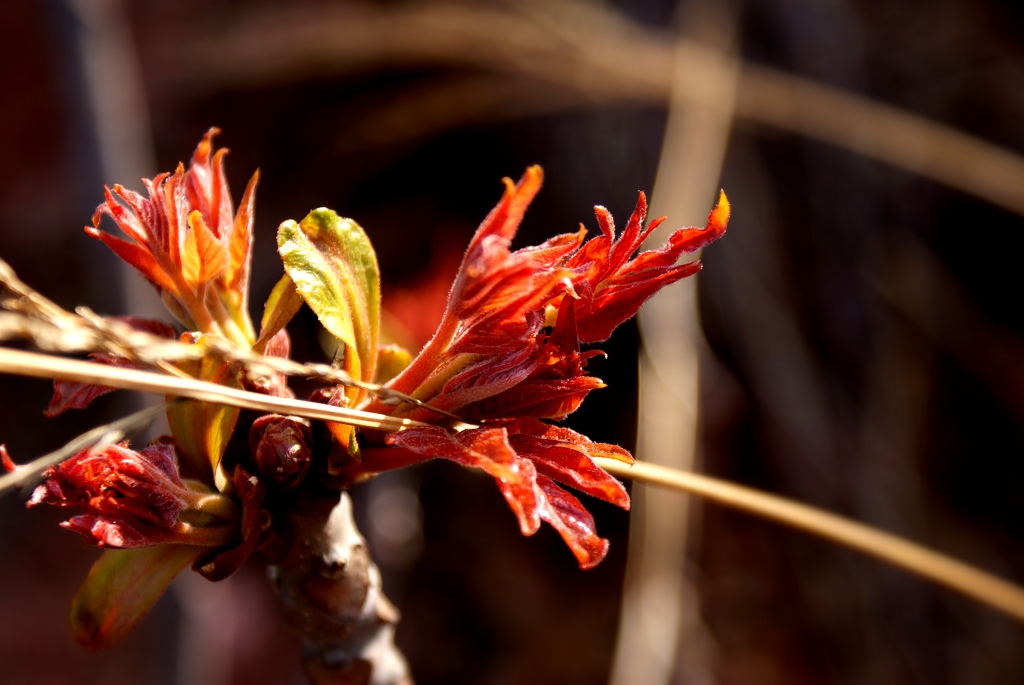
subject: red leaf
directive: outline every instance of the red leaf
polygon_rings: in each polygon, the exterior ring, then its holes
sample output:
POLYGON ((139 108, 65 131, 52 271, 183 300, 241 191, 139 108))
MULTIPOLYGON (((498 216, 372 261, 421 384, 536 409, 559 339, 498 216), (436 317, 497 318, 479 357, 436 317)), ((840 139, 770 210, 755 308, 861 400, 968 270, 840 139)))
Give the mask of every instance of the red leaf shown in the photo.
POLYGON ((84 409, 96 399, 115 390, 114 387, 93 385, 70 381, 58 380, 54 380, 54 393, 47 407, 42 414, 49 418, 53 418, 70 409, 84 409))
POLYGON ((184 242, 182 257, 182 273, 190 286, 196 289, 219 277, 228 268, 228 256, 226 250, 207 225, 200 211, 196 210, 189 214, 187 220, 189 229, 184 242))
POLYGON ((180 163, 173 174, 160 174, 151 180, 143 179, 149 198, 117 185, 105 191, 105 200, 93 215, 93 227, 86 232, 105 243, 120 257, 137 269, 159 289, 171 312, 189 328, 217 334, 249 348, 255 336, 248 314, 248 287, 251 251, 255 176, 249 184, 238 216, 233 216, 231 197, 223 167, 226 150, 213 151, 212 140, 218 130, 210 129, 197 147, 187 171, 180 163), (130 240, 118 239, 98 229, 102 215, 109 215, 130 240), (208 285, 220 301, 209 299, 208 285), (232 323, 224 323, 225 313, 232 323))
POLYGON ((646 197, 641 193, 636 207, 622 236, 610 246, 606 262, 601 262, 604 245, 601 240, 610 240, 615 235, 611 215, 602 207, 594 208, 604 235, 589 242, 568 261, 580 274, 572 283, 581 298, 577 311, 579 340, 584 343, 596 343, 607 339, 618 325, 635 315, 641 305, 660 289, 700 270, 699 261, 675 266, 676 261, 684 254, 694 251, 724 235, 729 215, 729 204, 723 192, 718 205, 711 211, 706 228, 685 228, 677 230, 662 248, 642 253, 633 259, 629 259, 644 239, 664 218, 654 219, 645 230, 641 228, 646 212, 646 197))
POLYGON ((539 528, 540 522, 535 484, 536 471, 532 463, 519 457, 508 443, 506 431, 502 428, 493 429, 487 428, 473 429, 452 435, 438 426, 412 428, 388 436, 388 443, 422 455, 426 458, 444 458, 466 466, 479 468, 495 478, 499 488, 518 519, 522 534, 531 535, 539 528))
POLYGON ((110 216, 122 231, 137 243, 146 245, 148 241, 147 236, 148 230, 143 213, 138 210, 149 202, 137 194, 127 190, 115 184, 112 193, 109 187, 104 187, 104 203, 98 206, 92 217, 93 226, 98 228, 103 213, 110 216), (130 212, 114 198, 115 193, 124 200, 135 213, 130 212))
MULTIPOLYGON (((445 313, 434 335, 419 354, 388 386, 463 418, 486 425, 451 435, 441 428, 414 428, 385 438, 396 450, 364 449, 363 463, 349 467, 351 479, 415 462, 417 456, 442 458, 483 469, 494 476, 526 534, 536 529, 538 517, 557 528, 584 568, 598 563, 606 553, 608 543, 595 535, 593 520, 576 498, 560 489, 555 480, 628 509, 630 500, 622 485, 595 464, 594 456, 632 462, 631 454, 617 446, 594 442, 570 430, 542 423, 537 418, 560 418, 575 410, 589 392, 604 385, 599 379, 586 375, 586 362, 600 351, 581 351, 581 345, 603 341, 658 290, 699 270, 699 261, 676 266, 678 259, 724 234, 730 210, 723 193, 705 228, 676 230, 662 248, 634 255, 662 219, 645 223, 647 207, 643 192, 621 235, 617 239, 613 218, 603 206, 594 208, 601 234, 584 243, 584 231, 558 236, 539 246, 509 252, 509 246, 527 206, 541 186, 541 169, 530 167, 517 186, 506 178, 504 195, 473 236, 449 294, 445 313)), ((429 422, 438 419, 429 409, 403 405, 393 409, 377 399, 364 408, 429 422)))
POLYGON ((223 168, 223 159, 228 150, 222 149, 213 154, 213 138, 221 132, 214 127, 208 130, 194 152, 189 165, 189 172, 185 180, 185 191, 190 204, 201 212, 213 234, 226 243, 227 233, 231 225, 233 212, 230 195, 223 168))
MULTIPOLYGON (((553 479, 572 485, 590 494, 628 509, 629 498, 622 486, 593 462, 589 455, 613 456, 632 461, 627 451, 612 445, 594 443, 578 433, 530 419, 524 419, 499 428, 478 428, 452 434, 439 427, 417 427, 387 436, 388 443, 398 448, 395 464, 410 463, 409 453, 447 459, 463 465, 480 468, 495 478, 500 490, 517 517, 524 535, 535 533, 541 520, 546 521, 559 532, 583 568, 591 568, 603 559, 608 549, 607 541, 597 536, 593 518, 576 498, 559 487, 553 479)), ((373 471, 376 456, 388 460, 387 449, 364 452, 364 467, 373 471)))
POLYGON ((148 250, 136 244, 115 237, 96 228, 87 226, 84 229, 87 234, 94 238, 98 239, 108 246, 117 256, 136 269, 152 283, 159 288, 174 293, 178 292, 177 286, 163 268, 148 250))
MULTIPOLYGON (((61 414, 69 409, 83 409, 99 397, 112 392, 115 388, 63 380, 54 380, 54 394, 44 412, 45 416, 52 418, 61 414)), ((113 319, 127 324, 136 330, 172 340, 175 338, 175 332, 171 327, 161 321, 136 317, 115 317, 113 319)), ((139 369, 146 368, 120 356, 104 353, 94 353, 89 355, 91 362, 124 368, 139 369)))
POLYGON ((575 411, 590 391, 606 387, 600 379, 587 375, 563 379, 526 380, 501 393, 474 403, 461 410, 459 414, 470 420, 480 420, 507 417, 562 418, 575 411))
MULTIPOLYGON (((54 381, 54 394, 44 412, 45 417, 53 418, 70 409, 84 409, 96 399, 115 390, 113 387, 96 385, 58 379, 54 381)), ((123 368, 140 369, 144 367, 122 357, 104 353, 94 353, 89 355, 91 361, 101 364, 123 368)))
POLYGON ((601 562, 606 555, 609 547, 608 541, 597 536, 594 519, 576 498, 543 475, 537 475, 537 485, 543 494, 539 514, 541 518, 556 529, 575 555, 582 569, 592 568, 601 562))
POLYGON ((532 419, 521 419, 505 427, 510 433, 509 442, 518 454, 533 461, 539 473, 627 510, 630 505, 629 497, 622 485, 593 461, 591 457, 608 457, 631 463, 633 459, 629 452, 620 447, 604 443, 596 443, 570 429, 545 423, 532 419))
POLYGON ((5 444, 0 444, 0 464, 6 472, 10 473, 13 472, 19 468, 11 458, 6 448, 5 444))
POLYGON ((248 295, 253 237, 254 207, 256 190, 259 179, 259 171, 252 176, 245 190, 232 226, 228 249, 230 261, 225 280, 229 291, 242 293, 245 301, 248 295))
POLYGON ((61 464, 48 468, 44 473, 45 480, 34 492, 28 506, 47 504, 60 507, 82 507, 82 514, 75 516, 60 525, 83 535, 93 543, 104 547, 129 548, 184 541, 189 528, 179 520, 179 515, 193 498, 178 476, 173 446, 163 444, 153 445, 135 453, 123 444, 109 446, 101 450, 83 450, 61 464))

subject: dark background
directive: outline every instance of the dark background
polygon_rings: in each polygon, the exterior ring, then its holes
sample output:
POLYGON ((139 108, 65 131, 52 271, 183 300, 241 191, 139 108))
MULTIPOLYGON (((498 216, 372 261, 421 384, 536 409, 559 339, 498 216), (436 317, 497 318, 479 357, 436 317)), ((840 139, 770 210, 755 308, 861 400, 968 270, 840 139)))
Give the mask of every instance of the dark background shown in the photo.
MULTIPOLYGON (((539 162, 547 178, 516 243, 525 246, 592 221, 594 203, 626 218, 639 190, 653 188, 666 116, 665 100, 609 87, 599 96, 555 87, 540 77, 562 59, 518 70, 514 35, 438 57, 353 41, 347 53, 291 60, 290 46, 267 41, 239 60, 235 38, 256 17, 272 25, 285 4, 236 0, 10 1, 0 9, 0 255, 30 284, 62 305, 121 315, 148 286, 135 276, 123 282, 114 256, 81 233, 108 182, 131 186, 187 158, 206 129, 218 125, 236 200, 253 169, 260 168, 253 303, 261 304, 281 272, 273 248, 277 224, 329 205, 365 226, 377 250, 386 290, 414 284, 449 245, 463 244, 501 193, 500 180, 539 162)), ((728 237, 707 250, 699 288, 702 323, 712 351, 702 363, 703 469, 710 474, 763 488, 891 530, 1018 581, 1024 581, 1024 387, 1020 257, 1024 234, 1021 217, 956 190, 796 134, 740 120, 734 127, 720 180, 735 208, 728 237)), ((599 683, 607 680, 615 643, 627 547, 628 514, 589 502, 613 548, 600 568, 583 573, 550 528, 525 539, 490 481, 447 464, 430 464, 356 490, 357 509, 385 575, 385 588, 404 614, 397 637, 420 683, 599 683), (393 503, 407 525, 396 540, 381 539, 373 518, 393 503)), ((1018 683, 1024 681, 1024 628, 1006 617, 873 560, 713 504, 703 508, 691 566, 709 658, 701 683, 1018 683)), ((75 646, 66 625, 67 603, 97 552, 57 527, 59 511, 22 510, 23 497, 7 494, 0 501, 0 677, 3 683, 300 683, 297 640, 277 621, 273 599, 255 566, 216 586, 192 577, 178 584, 124 644, 98 655, 75 646)), ((809 77, 952 126, 1018 153, 1024 151, 1024 15, 1010 0, 910 2, 750 0, 733 4, 740 57, 809 77)), ((132 405, 127 397, 108 396, 87 412, 44 420, 50 389, 44 382, 4 377, 0 435, 16 460, 25 462, 132 405)), ((636 328, 627 324, 592 368, 610 387, 593 395, 568 424, 596 439, 633 446, 636 418, 636 328)), ((280 22, 302 19, 343 34, 393 13, 429 10, 434 2, 336 3, 302 0, 280 22)), ((673 36, 692 1, 586 2, 658 40, 673 36)), ((299 359, 319 359, 315 319, 306 311, 292 328, 299 359)), ((517 13, 517 3, 494 3, 494 10, 517 13)), ((674 682, 697 682, 684 667, 674 682)))

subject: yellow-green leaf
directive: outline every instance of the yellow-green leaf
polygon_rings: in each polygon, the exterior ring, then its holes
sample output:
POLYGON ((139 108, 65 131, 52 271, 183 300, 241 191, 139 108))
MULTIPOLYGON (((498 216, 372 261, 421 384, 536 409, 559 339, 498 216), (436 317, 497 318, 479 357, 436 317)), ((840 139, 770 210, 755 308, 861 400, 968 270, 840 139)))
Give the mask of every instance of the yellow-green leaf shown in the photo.
MULTIPOLYGON (((192 468, 192 474, 210 482, 218 466, 240 413, 240 408, 213 403, 189 400, 181 400, 171 404, 167 411, 168 422, 181 454, 192 468)), ((176 366, 190 376, 202 380, 237 389, 242 389, 242 370, 239 365, 225 362, 214 355, 204 355, 202 359, 180 361, 176 366)), ((201 345, 205 336, 201 336, 194 342, 201 345)))
POLYGON ((150 609, 175 577, 209 548, 181 545, 157 545, 132 549, 107 549, 95 562, 71 603, 70 621, 74 639, 90 650, 106 649, 120 641, 150 609))
POLYGON ((266 302, 262 319, 260 335, 253 348, 256 352, 263 353, 264 348, 270 339, 288 324, 300 308, 304 300, 298 293, 290 276, 286 273, 276 284, 266 302))
POLYGON ((325 328, 346 345, 344 367, 353 377, 366 381, 372 380, 376 361, 379 321, 380 280, 376 257, 370 241, 359 225, 350 219, 341 218, 331 210, 322 208, 310 212, 299 224, 289 220, 281 224, 278 233, 278 248, 286 270, 294 283, 297 291, 316 314, 325 328))
POLYGON ((390 344, 382 346, 378 349, 378 360, 374 382, 378 384, 386 383, 403 371, 411 362, 413 357, 410 351, 398 345, 390 344))

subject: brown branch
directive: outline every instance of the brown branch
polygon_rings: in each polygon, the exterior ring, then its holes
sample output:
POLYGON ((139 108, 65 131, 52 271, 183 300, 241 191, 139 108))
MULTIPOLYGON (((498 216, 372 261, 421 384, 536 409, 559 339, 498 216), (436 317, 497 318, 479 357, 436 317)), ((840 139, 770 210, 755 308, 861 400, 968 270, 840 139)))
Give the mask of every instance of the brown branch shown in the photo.
POLYGON ((270 567, 268 571, 289 622, 301 634, 304 645, 304 666, 307 677, 315 685, 403 685, 412 683, 405 660, 393 642, 394 628, 401 616, 382 592, 380 573, 370 557, 366 542, 360 534, 352 516, 351 499, 343 492, 339 500, 311 499, 291 519, 296 535, 292 549, 281 563, 270 567))
MULTIPOLYGON (((293 535, 292 549, 270 571, 290 623, 298 629, 304 640, 304 665, 309 681, 315 685, 401 685, 412 684, 405 661, 392 641, 399 614, 381 591, 381 577, 353 520, 347 493, 306 493, 288 517, 293 535)), ((175 370, 166 361, 193 358, 198 354, 211 354, 225 360, 245 362, 249 370, 279 369, 285 361, 285 372, 321 375, 317 369, 223 345, 183 345, 138 331, 120 322, 102 318, 84 309, 72 315, 21 282, 7 264, 0 260, 0 306, 9 311, 0 311, 0 339, 23 337, 44 348, 65 351, 107 351, 163 369, 175 370)), ((233 405, 263 411, 284 413, 382 430, 397 430, 419 422, 334 406, 254 393, 177 375, 119 367, 0 347, 0 373, 69 380, 233 405)), ((130 429, 164 411, 167 405, 159 405, 89 431, 66 446, 0 478, 0 491, 26 483, 44 468, 94 444, 117 441, 130 429)), ((373 385, 370 389, 387 398, 391 392, 373 385)), ((339 370, 324 367, 328 377, 339 370)))

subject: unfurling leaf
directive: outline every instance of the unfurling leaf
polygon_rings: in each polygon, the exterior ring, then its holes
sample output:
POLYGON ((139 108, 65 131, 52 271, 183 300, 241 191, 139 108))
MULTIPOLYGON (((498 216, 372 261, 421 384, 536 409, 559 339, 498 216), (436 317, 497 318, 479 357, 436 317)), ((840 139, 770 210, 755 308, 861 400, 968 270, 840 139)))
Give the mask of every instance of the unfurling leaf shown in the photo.
POLYGON ((406 368, 412 362, 412 355, 409 350, 394 344, 390 344, 379 347, 378 352, 377 368, 374 382, 380 384, 388 382, 406 368))
MULTIPOLYGON (((168 421, 182 456, 192 470, 190 474, 205 478, 216 472, 239 415, 240 408, 206 402, 183 400, 171 404, 167 411, 168 421)), ((243 373, 239 365, 224 362, 213 355, 204 355, 203 359, 178 362, 177 367, 191 377, 232 388, 241 389, 243 373)), ((182 341, 203 345, 203 336, 185 333, 182 341)))
POLYGON ((322 208, 311 212, 299 224, 288 220, 279 227, 278 248, 286 270, 298 292, 316 314, 326 330, 345 344, 344 367, 353 377, 365 381, 373 380, 376 359, 379 324, 380 278, 375 254, 367 235, 353 220, 340 218, 334 211, 322 208))
POLYGON ((445 310, 433 336, 405 369, 386 382, 388 389, 411 396, 422 403, 391 406, 380 396, 360 408, 435 424, 440 410, 481 426, 450 433, 439 425, 413 427, 384 438, 390 450, 372 446, 363 451, 363 461, 344 464, 345 476, 353 483, 373 474, 436 457, 482 469, 494 477, 526 535, 534 532, 543 520, 558 530, 584 569, 594 566, 606 555, 607 542, 597 536, 593 518, 564 485, 627 509, 630 496, 594 459, 604 457, 632 464, 630 453, 618 446, 594 442, 570 429, 542 421, 560 420, 574 411, 591 391, 606 386, 587 372, 587 361, 603 352, 585 346, 602 342, 659 290, 700 270, 698 260, 676 264, 683 256, 719 238, 726 231, 730 206, 723 193, 703 228, 678 228, 662 248, 641 252, 641 245, 663 219, 646 222, 646 198, 642 193, 623 231, 617 236, 612 215, 602 207, 595 208, 600 234, 586 241, 586 229, 556 236, 541 244, 512 251, 510 245, 527 208, 544 178, 540 167, 530 167, 517 185, 505 179, 506 192, 472 238, 449 293, 445 310))
POLYGON ((188 215, 187 223, 189 230, 186 234, 181 254, 182 262, 182 273, 187 283, 197 290, 213 279, 218 278, 228 267, 228 256, 225 247, 210 230, 204 221, 202 214, 198 209, 188 215))
POLYGON ((91 650, 105 649, 119 642, 151 608, 173 579, 209 548, 184 545, 159 545, 134 549, 110 549, 105 551, 94 564, 72 601, 70 619, 73 636, 81 645, 91 650))
POLYGON ((265 349, 269 341, 290 322, 302 305, 303 299, 298 293, 291 278, 286 273, 274 287, 265 304, 261 325, 261 332, 253 348, 255 352, 265 353, 265 349))

